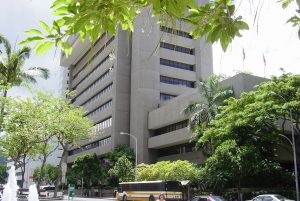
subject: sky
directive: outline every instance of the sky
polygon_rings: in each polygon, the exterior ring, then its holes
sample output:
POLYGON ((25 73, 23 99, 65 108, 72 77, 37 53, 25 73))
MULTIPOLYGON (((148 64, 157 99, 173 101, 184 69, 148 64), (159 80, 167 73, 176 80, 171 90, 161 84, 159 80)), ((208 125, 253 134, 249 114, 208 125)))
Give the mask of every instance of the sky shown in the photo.
MULTIPOLYGON (((213 52, 214 74, 223 74, 230 76, 242 71, 248 72, 263 77, 268 77, 281 74, 280 68, 284 68, 285 72, 290 72, 296 74, 300 74, 300 56, 299 52, 300 48, 300 41, 297 36, 297 28, 293 28, 290 24, 286 24, 287 19, 292 16, 295 6, 293 6, 289 9, 283 10, 277 0, 241 0, 236 0, 237 11, 235 16, 242 15, 244 20, 248 23, 251 29, 242 32, 243 37, 234 40, 225 53, 221 50, 220 44, 213 44, 213 52), (258 16, 254 19, 256 11, 258 11, 258 16)), ((38 22, 40 20, 50 23, 54 19, 51 12, 50 7, 53 0, 0 0, 1 4, 0 9, 0 33, 6 37, 12 44, 16 44, 28 36, 23 31, 33 28, 39 27, 38 22)), ((45 67, 50 70, 50 78, 47 80, 38 79, 38 83, 34 87, 52 92, 57 96, 61 94, 62 84, 62 69, 64 68, 59 66, 59 59, 60 55, 59 50, 53 49, 42 56, 37 56, 33 53, 29 60, 25 63, 25 68, 34 66, 45 67)), ((29 96, 27 90, 19 87, 9 91, 9 95, 16 96, 14 95, 29 96)))
MULTIPOLYGON (((52 0, 0 0, 1 4, 0 9, 0 32, 4 37, 8 39, 13 47, 28 36, 24 31, 34 28, 38 28, 39 26, 38 21, 41 20, 47 23, 51 23, 53 19, 50 8, 51 6, 52 0)), ((50 79, 44 80, 39 78, 37 84, 31 85, 35 88, 51 92, 57 96, 61 96, 62 80, 62 71, 63 67, 60 67, 59 64, 60 53, 58 49, 53 48, 53 49, 42 56, 38 56, 32 51, 30 58, 25 61, 24 69, 35 66, 40 67, 48 68, 50 71, 50 79)), ((28 90, 22 87, 15 87, 11 90, 9 90, 9 95, 14 96, 30 96, 28 90)))

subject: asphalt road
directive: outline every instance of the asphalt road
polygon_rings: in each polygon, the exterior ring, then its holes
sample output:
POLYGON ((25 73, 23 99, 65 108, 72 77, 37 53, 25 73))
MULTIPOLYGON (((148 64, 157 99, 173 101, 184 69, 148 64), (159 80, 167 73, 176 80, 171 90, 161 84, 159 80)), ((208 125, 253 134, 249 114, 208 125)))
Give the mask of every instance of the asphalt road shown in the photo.
MULTIPOLYGON (((116 201, 116 199, 114 198, 93 198, 79 197, 75 197, 72 199, 73 198, 69 198, 69 201, 116 201)), ((66 196, 64 196, 64 201, 66 200, 67 201, 68 199, 68 197, 66 196)))

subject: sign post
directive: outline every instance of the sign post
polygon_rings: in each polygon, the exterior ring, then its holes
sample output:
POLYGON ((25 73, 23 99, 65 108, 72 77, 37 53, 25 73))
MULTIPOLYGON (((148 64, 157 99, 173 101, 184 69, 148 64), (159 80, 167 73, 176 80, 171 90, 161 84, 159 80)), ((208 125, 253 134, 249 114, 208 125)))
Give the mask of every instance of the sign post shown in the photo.
POLYGON ((76 193, 75 184, 69 184, 68 189, 68 200, 69 200, 71 196, 72 201, 76 193))

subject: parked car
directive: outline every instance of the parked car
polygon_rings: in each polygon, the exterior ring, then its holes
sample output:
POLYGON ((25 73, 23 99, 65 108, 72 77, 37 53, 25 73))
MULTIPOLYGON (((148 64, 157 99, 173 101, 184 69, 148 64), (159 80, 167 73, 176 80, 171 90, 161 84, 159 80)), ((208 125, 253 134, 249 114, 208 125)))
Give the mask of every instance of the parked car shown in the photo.
POLYGON ((259 195, 253 198, 251 201, 294 201, 292 200, 287 198, 281 195, 277 194, 262 194, 264 195, 259 195))
POLYGON ((191 201, 226 201, 226 199, 220 196, 212 195, 196 195, 198 196, 194 196, 191 201))
POLYGON ((17 196, 17 201, 28 201, 29 189, 18 189, 17 196))
MULTIPOLYGON (((40 198, 53 198, 54 196, 55 186, 40 186, 39 194, 40 198)), ((57 198, 61 198, 62 200, 63 196, 63 192, 62 191, 58 191, 57 194, 57 198)))

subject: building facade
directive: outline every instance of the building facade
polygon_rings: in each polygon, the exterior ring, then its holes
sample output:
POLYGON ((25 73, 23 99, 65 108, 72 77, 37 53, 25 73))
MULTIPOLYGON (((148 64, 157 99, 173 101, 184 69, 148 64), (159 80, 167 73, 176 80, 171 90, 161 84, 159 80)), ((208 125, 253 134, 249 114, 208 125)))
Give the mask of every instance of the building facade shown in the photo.
POLYGON ((136 30, 132 33, 120 30, 115 37, 104 33, 92 48, 88 41, 82 42, 76 36, 69 38, 69 42, 73 48, 72 55, 67 58, 62 54, 61 65, 69 68, 69 89, 78 91, 72 101, 74 105, 84 107, 87 112, 86 116, 93 120, 97 135, 93 140, 87 139, 80 142, 83 147, 69 150, 68 164, 73 162, 76 157, 84 153, 95 153, 100 156, 110 151, 119 144, 128 144, 135 150, 135 143, 129 135, 120 135, 120 132, 129 133, 137 138, 138 162, 150 163, 157 161, 157 150, 151 148, 148 141, 153 135, 153 131, 149 127, 149 113, 163 105, 171 99, 194 90, 196 81, 200 78, 206 80, 212 73, 212 46, 205 43, 205 38, 194 40, 189 34, 190 28, 183 20, 179 20, 173 25, 157 25, 157 18, 151 18, 150 10, 146 9, 137 17, 134 25, 136 30))

